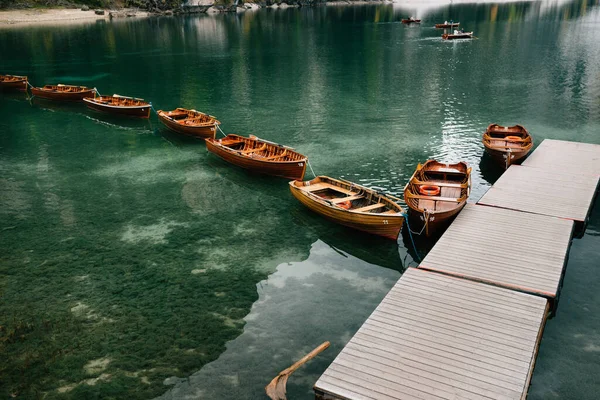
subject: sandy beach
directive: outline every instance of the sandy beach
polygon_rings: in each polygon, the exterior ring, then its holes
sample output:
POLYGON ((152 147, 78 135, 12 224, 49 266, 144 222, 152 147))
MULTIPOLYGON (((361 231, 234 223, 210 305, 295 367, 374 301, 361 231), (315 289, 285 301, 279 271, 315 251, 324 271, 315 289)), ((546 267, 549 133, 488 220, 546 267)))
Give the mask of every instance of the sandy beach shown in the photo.
MULTIPOLYGON (((0 27, 12 26, 35 25, 51 25, 56 23, 62 25, 73 23, 92 22, 99 20, 105 20, 109 19, 109 14, 110 10, 105 10, 105 15, 97 15, 94 10, 82 11, 79 9, 29 9, 25 10, 20 10, 0 11, 0 27)), ((148 12, 133 10, 119 10, 119 12, 124 12, 135 13, 135 17, 144 17, 148 16, 148 12)))

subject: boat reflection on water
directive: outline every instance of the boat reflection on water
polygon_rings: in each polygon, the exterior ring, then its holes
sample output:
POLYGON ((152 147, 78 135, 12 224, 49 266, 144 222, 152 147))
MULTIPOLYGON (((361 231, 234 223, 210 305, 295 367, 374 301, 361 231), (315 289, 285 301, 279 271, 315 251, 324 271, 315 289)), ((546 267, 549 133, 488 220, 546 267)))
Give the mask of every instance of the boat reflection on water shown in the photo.
POLYGON ((339 225, 323 218, 298 204, 290 209, 291 217, 295 224, 299 225, 304 229, 308 229, 335 251, 343 255, 346 253, 371 264, 377 265, 394 270, 402 272, 405 268, 399 252, 398 245, 386 238, 370 234, 339 225))
POLYGON ((423 235, 418 235, 419 232, 414 231, 414 229, 410 230, 409 226, 405 223, 401 231, 400 236, 402 246, 398 248, 399 255, 405 268, 418 266, 428 253, 436 243, 439 237, 430 238, 423 235))
POLYGON ((480 158, 479 169, 481 177, 491 185, 493 185, 500 177, 505 170, 497 165, 499 164, 485 151, 480 158))
POLYGON ((85 107, 83 103, 77 102, 73 102, 53 101, 53 100, 35 96, 27 98, 32 107, 34 107, 53 112, 60 112, 71 113, 86 114, 85 107))

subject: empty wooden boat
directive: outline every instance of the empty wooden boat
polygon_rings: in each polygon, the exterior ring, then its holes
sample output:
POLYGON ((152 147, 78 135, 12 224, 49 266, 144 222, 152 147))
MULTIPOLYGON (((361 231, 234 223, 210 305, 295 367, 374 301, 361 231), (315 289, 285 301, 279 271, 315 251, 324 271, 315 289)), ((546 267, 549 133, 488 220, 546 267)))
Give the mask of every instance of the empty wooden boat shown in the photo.
POLYGON ((159 110, 157 113, 159 120, 167 127, 175 132, 202 138, 215 138, 217 128, 220 123, 215 117, 209 115, 192 109, 190 110, 183 108, 177 108, 177 109, 170 111, 159 110))
POLYGON ((42 87, 32 87, 31 90, 33 96, 50 100, 69 101, 80 101, 86 98, 91 98, 95 96, 96 89, 83 86, 66 85, 62 84, 55 85, 46 85, 42 87))
POLYGON ((26 91, 28 79, 27 76, 5 75, 0 75, 0 91, 14 91, 12 90, 26 91))
POLYGON ((296 180, 289 183, 292 194, 304 205, 313 211, 336 223, 352 228, 377 235, 396 240, 404 220, 404 211, 401 206, 395 203, 391 196, 382 194, 370 189, 347 181, 334 179, 326 176, 319 176, 309 181, 296 180))
POLYGON ((83 98, 87 106, 91 109, 102 112, 118 115, 142 118, 149 118, 151 108, 151 104, 142 99, 123 96, 116 94, 112 96, 101 96, 93 98, 83 98))
POLYGON ((460 22, 451 22, 445 21, 444 23, 436 24, 435 23, 435 28, 440 29, 444 29, 458 27, 460 24, 460 22))
POLYGON ((421 22, 421 20, 420 19, 416 19, 412 17, 411 18, 403 19, 400 21, 404 24, 414 24, 412 23, 420 24, 421 22))
POLYGON ((229 134, 225 138, 219 139, 206 139, 206 143, 208 151, 212 152, 226 161, 243 168, 260 173, 292 179, 303 179, 307 163, 307 157, 295 151, 294 149, 261 139, 254 136, 246 137, 233 134, 229 134))
POLYGON ((429 160, 423 164, 419 164, 404 190, 404 200, 409 208, 409 223, 412 231, 429 237, 441 234, 448 226, 453 219, 466 204, 471 189, 471 170, 464 161, 456 164, 447 164, 438 162, 434 160, 429 160))
POLYGON ((526 129, 522 125, 517 125, 510 127, 506 127, 495 124, 490 124, 484 133, 482 141, 486 151, 492 158, 506 169, 511 165, 520 163, 527 155, 531 150, 533 146, 533 142, 532 138, 526 129))
POLYGON ((468 39, 470 39, 474 38, 473 33, 474 32, 467 32, 460 30, 454 30, 454 32, 452 33, 445 33, 442 35, 442 39, 445 40, 468 39))

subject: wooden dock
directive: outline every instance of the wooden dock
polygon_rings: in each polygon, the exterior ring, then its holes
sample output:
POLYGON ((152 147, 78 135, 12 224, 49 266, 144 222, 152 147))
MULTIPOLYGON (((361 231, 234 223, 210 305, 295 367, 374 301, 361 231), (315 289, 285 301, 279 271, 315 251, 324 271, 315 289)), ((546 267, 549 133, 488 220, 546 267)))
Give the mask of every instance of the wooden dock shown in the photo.
POLYGON ((544 298, 417 269, 410 267, 316 383, 315 388, 316 398, 321 400, 340 399, 479 399, 485 398, 521 399, 528 386, 547 314, 548 302, 544 298))
POLYGON ((547 170, 557 170, 578 175, 582 174, 600 176, 600 145, 576 142, 546 139, 537 148, 521 165, 526 166, 544 168, 547 170))
POLYGON ((420 264, 419 268, 520 291, 545 297, 552 301, 557 297, 561 286, 572 235, 574 223, 570 220, 504 209, 469 204, 463 210, 420 264))
POLYGON ((576 230, 579 235, 584 232, 598 187, 598 175, 577 174, 539 167, 513 165, 507 170, 479 201, 478 204, 515 210, 573 220, 576 224, 576 230))
POLYGON ((477 203, 467 205, 418 267, 407 270, 377 308, 315 384, 314 389, 317 400, 384 399, 525 399, 546 320, 557 307, 572 237, 577 230, 582 234, 594 202, 600 179, 600 146, 546 139, 521 166, 511 166, 477 203))

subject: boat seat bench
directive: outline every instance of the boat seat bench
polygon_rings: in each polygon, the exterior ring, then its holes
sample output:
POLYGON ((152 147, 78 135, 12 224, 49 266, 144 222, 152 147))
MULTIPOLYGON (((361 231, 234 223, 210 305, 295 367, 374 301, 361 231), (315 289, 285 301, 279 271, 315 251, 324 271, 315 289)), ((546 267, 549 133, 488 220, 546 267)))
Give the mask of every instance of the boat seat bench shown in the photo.
POLYGON ((423 200, 429 200, 455 202, 460 202, 465 201, 465 199, 453 198, 444 197, 436 196, 413 195, 412 195, 411 197, 416 199, 423 200))
POLYGON ((385 207, 385 204, 383 203, 378 203, 374 204, 371 204, 371 205, 355 209, 354 209, 351 211, 364 212, 369 211, 380 208, 385 207))
POLYGON ((350 196, 346 197, 331 199, 331 202, 335 204, 342 203, 348 201, 352 201, 364 198, 364 196, 360 195, 353 195, 355 196, 350 196))
POLYGON ((435 201, 431 200, 421 199, 419 199, 417 204, 420 209, 428 211, 435 211, 435 201))
POLYGON ((303 187, 303 190, 310 192, 312 192, 320 190, 328 189, 342 193, 348 195, 355 195, 355 192, 336 186, 320 182, 315 184, 314 184, 303 187))
POLYGON ((438 201, 437 203, 436 201, 435 211, 443 212, 445 211, 449 211, 455 209, 458 205, 454 202, 438 201))
POLYGON ((453 198, 459 198, 461 194, 461 188, 453 187, 441 187, 440 197, 453 198))
POLYGON ((440 212, 452 210, 457 206, 455 201, 437 201, 431 200, 419 199, 418 204, 419 208, 430 212, 435 211, 440 211, 440 212))
POLYGON ((456 188, 460 188, 468 186, 466 184, 456 183, 443 182, 429 181, 420 181, 420 182, 416 184, 420 186, 424 185, 428 185, 437 186, 441 188, 445 187, 456 188))

